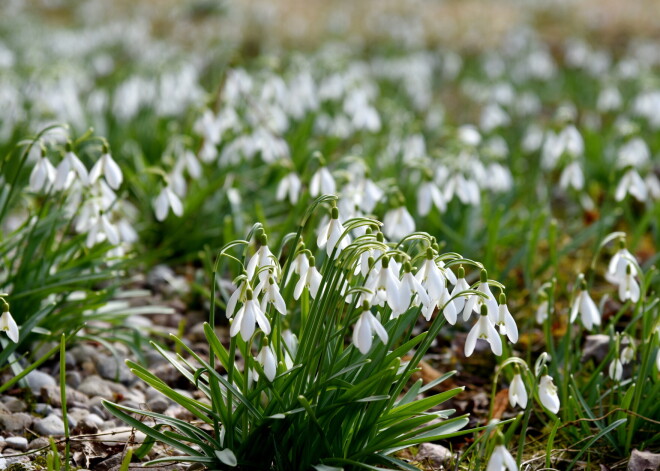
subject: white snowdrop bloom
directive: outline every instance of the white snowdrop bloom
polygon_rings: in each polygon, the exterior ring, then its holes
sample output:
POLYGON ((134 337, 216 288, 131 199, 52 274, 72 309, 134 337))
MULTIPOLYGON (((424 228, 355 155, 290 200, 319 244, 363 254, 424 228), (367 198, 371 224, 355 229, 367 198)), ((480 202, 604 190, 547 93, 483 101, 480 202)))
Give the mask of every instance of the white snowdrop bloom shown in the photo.
POLYGON ((660 200, 660 181, 654 173, 650 172, 646 177, 644 181, 648 191, 650 197, 656 200, 660 200))
POLYGON ((287 364, 287 368, 292 368, 293 364, 292 358, 296 356, 298 348, 298 340, 296 336, 290 329, 287 329, 282 332, 282 339, 286 347, 285 352, 285 357, 288 357, 290 364, 287 364))
POLYGON ((611 283, 617 285, 621 284, 625 279, 628 270, 628 266, 635 260, 634 256, 626 249, 624 240, 619 240, 619 248, 610 261, 608 265, 608 268, 605 274, 605 278, 611 283))
POLYGON ((78 177, 81 183, 86 186, 89 181, 89 174, 86 168, 80 159, 71 151, 67 151, 63 159, 57 167, 54 185, 54 190, 62 190, 68 187, 72 177, 69 175, 77 174, 78 177))
POLYGON ((355 130, 366 130, 372 132, 378 132, 381 128, 381 122, 380 117, 376 109, 372 106, 369 103, 367 94, 361 89, 351 91, 345 99, 343 105, 343 111, 351 118, 351 122, 355 130))
POLYGON ((246 300, 242 307, 237 311, 236 315, 231 324, 230 331, 230 336, 234 337, 240 333, 244 341, 248 342, 254 333, 257 323, 265 335, 269 335, 271 330, 270 324, 264 313, 261 309, 258 302, 254 297, 252 290, 248 288, 246 291, 246 300))
MULTIPOLYGON (((265 234, 261 234, 258 238, 259 247, 254 255, 250 259, 247 266, 246 271, 248 278, 252 279, 257 271, 267 267, 272 267, 273 271, 277 271, 278 267, 276 258, 269 249, 267 236, 265 234)), ((269 270, 262 270, 259 274, 259 280, 262 281, 267 280, 269 270)))
POLYGON ((448 290, 445 285, 441 291, 440 297, 436 300, 432 300, 430 305, 425 305, 422 311, 423 315, 428 322, 431 318, 436 306, 441 309, 444 317, 451 325, 455 325, 458 313, 453 302, 449 302, 450 298, 451 298, 448 290))
POLYGON ((560 407, 560 401, 557 393, 557 389, 553 382, 553 378, 546 374, 541 377, 539 381, 538 394, 541 404, 552 413, 557 414, 560 407))
POLYGON ((163 188, 158 196, 154 201, 154 206, 156 218, 159 221, 163 221, 167 216, 170 209, 171 208, 173 214, 179 217, 183 215, 183 205, 181 201, 169 185, 163 188))
POLYGON ((482 270, 480 276, 480 283, 476 289, 486 295, 486 299, 478 295, 471 295, 467 300, 463 312, 463 318, 466 322, 470 317, 473 311, 478 313, 482 311, 482 306, 486 306, 489 318, 492 324, 496 323, 499 316, 499 311, 497 302, 488 285, 487 272, 486 270, 482 270))
POLYGON ((110 154, 104 146, 104 152, 92 168, 89 174, 89 179, 90 183, 94 183, 101 175, 103 175, 108 184, 112 189, 117 190, 123 181, 123 174, 118 164, 113 159, 110 154))
POLYGON ((179 161, 177 163, 170 173, 168 174, 168 178, 171 187, 175 194, 181 198, 185 197, 187 190, 187 182, 184 175, 184 167, 179 161))
POLYGON ((19 333, 18 326, 14 319, 9 311, 9 305, 5 302, 3 305, 3 312, 0 318, 0 332, 5 332, 10 340, 15 343, 18 343, 19 339, 19 333))
POLYGON ((406 311, 410 305, 417 305, 420 303, 426 306, 430 305, 431 301, 425 289, 416 277, 412 274, 411 270, 412 268, 410 262, 405 262, 403 267, 404 269, 404 274, 400 283, 402 305, 397 309, 397 313, 400 314, 406 311))
POLYGON ((551 170, 555 168, 564 150, 564 146, 559 136, 551 130, 546 133, 541 152, 541 166, 546 170, 551 170))
POLYGON ((352 340, 354 344, 362 354, 367 354, 371 348, 373 340, 373 335, 376 334, 385 345, 388 341, 388 335, 385 329, 378 320, 371 312, 367 303, 365 302, 362 307, 362 312, 355 325, 354 328, 352 340))
POLYGON ((187 171, 190 177, 196 180, 200 178, 202 174, 202 168, 200 163, 198 159, 192 151, 186 148, 180 155, 180 160, 187 171))
POLYGON ((623 365, 619 358, 615 358, 610 364, 608 370, 608 374, 611 379, 618 382, 621 380, 623 373, 623 365))
POLYGON ((264 294, 260 306, 262 311, 266 312, 268 307, 268 303, 271 303, 280 314, 285 315, 287 314, 286 304, 281 294, 278 286, 273 278, 269 277, 266 283, 263 281, 259 284, 265 286, 257 286, 255 289, 256 292, 263 292, 264 294))
POLYGON ((507 336, 510 342, 515 344, 518 339, 518 331, 516 323, 509 311, 504 293, 501 293, 500 296, 498 308, 498 315, 496 324, 499 328, 500 334, 507 336))
POLYGON ((502 342, 500 337, 492 322, 489 320, 488 309, 486 305, 482 305, 479 318, 466 337, 465 346, 465 356, 468 357, 473 353, 478 339, 485 339, 489 344, 494 354, 498 356, 502 354, 502 342))
POLYGON ((342 239, 341 237, 346 229, 344 227, 339 220, 339 210, 335 206, 331 210, 331 217, 327 223, 328 224, 323 225, 318 234, 317 241, 317 246, 321 249, 325 247, 329 257, 337 245, 338 253, 345 249, 350 243, 350 238, 347 233, 342 239))
POLYGON ((543 324, 545 320, 546 320, 548 316, 548 312, 549 304, 547 299, 543 299, 537 308, 535 318, 537 323, 539 324, 543 324))
POLYGON ((513 178, 509 169, 498 163, 492 163, 488 165, 486 172, 491 177, 484 181, 485 188, 490 188, 492 191, 502 193, 510 190, 513 186, 513 178))
POLYGON ((394 240, 400 240, 409 234, 415 231, 415 224, 413 218, 405 206, 399 206, 399 207, 388 210, 383 217, 383 231, 388 238, 394 240))
POLYGON ((124 242, 128 244, 132 244, 138 241, 138 234, 129 220, 125 218, 117 220, 116 226, 119 233, 120 239, 124 242))
POLYGON ((315 298, 318 292, 322 279, 321 275, 316 268, 314 256, 309 258, 309 266, 304 276, 301 276, 294 289, 294 299, 298 300, 300 297, 305 287, 307 287, 312 298, 315 298))
POLYGON ((199 152, 199 157, 201 161, 208 163, 214 161, 218 156, 218 150, 215 144, 209 140, 205 140, 203 143, 201 148, 199 152))
POLYGON ((623 168, 631 166, 638 168, 646 164, 650 159, 651 154, 647 144, 641 137, 636 137, 623 144, 618 152, 617 165, 618 167, 623 168))
POLYGON ((509 387, 508 395, 511 406, 514 407, 517 405, 524 409, 526 408, 528 397, 526 389, 520 373, 516 373, 513 378, 511 383, 509 387))
POLYGON ((574 158, 582 156, 584 152, 584 142, 582 136, 575 126, 569 125, 560 132, 559 137, 562 147, 562 152, 566 152, 570 156, 574 158))
POLYGON ((457 130, 457 135, 459 140, 464 144, 469 146, 474 147, 478 146, 481 141, 481 135, 475 126, 471 125, 462 125, 457 130))
POLYGON ((582 279, 581 285, 573 302, 571 309, 570 322, 572 323, 576 320, 579 312, 583 324, 588 330, 592 330, 594 326, 599 326, 601 323, 601 315, 596 305, 586 289, 586 283, 582 279))
POLYGON ((368 178, 364 178, 360 183, 362 197, 359 203, 360 209, 369 215, 373 211, 377 203, 383 198, 384 194, 383 190, 378 185, 368 178))
POLYGON ((597 99, 597 109, 601 112, 606 112, 615 111, 621 108, 623 101, 622 97, 619 91, 615 86, 609 86, 602 89, 597 99))
POLYGON ((428 247, 427 251, 426 258, 415 276, 426 290, 428 294, 432 304, 436 304, 439 299, 443 295, 443 291, 446 287, 446 279, 442 271, 436 263, 434 259, 434 254, 432 249, 428 247))
POLYGON ((110 244, 117 245, 120 243, 119 233, 115 225, 111 224, 105 213, 100 213, 93 221, 89 229, 86 241, 86 245, 89 249, 100 242, 107 239, 110 244))
POLYGON ((460 293, 471 288, 465 279, 465 271, 461 265, 458 270, 458 278, 450 295, 452 298, 456 297, 453 302, 455 308, 457 312, 462 312, 464 308, 466 301, 466 295, 456 296, 460 293))
POLYGON ((272 348, 268 345, 262 347, 256 358, 256 359, 263 368, 266 378, 271 382, 275 379, 277 372, 277 361, 274 353, 272 348))
POLYGON ((304 250, 304 246, 305 245, 301 244, 299 253, 295 257, 288 272, 286 282, 285 280, 285 285, 288 284, 291 278, 294 273, 299 274, 300 278, 304 278, 309 267, 309 261, 306 254, 301 250, 304 250))
POLYGON ((621 350, 620 359, 622 364, 624 365, 630 363, 635 357, 635 349, 632 343, 632 340, 629 340, 629 343, 621 350))
POLYGON ((49 160, 44 156, 40 156, 30 175, 29 186, 31 191, 36 192, 45 191, 55 179, 56 175, 56 170, 49 160))
POLYGON ((297 203, 301 193, 302 183, 296 172, 291 172, 282 179, 277 186, 276 194, 276 198, 279 202, 285 200, 288 195, 289 202, 293 205, 297 203))
POLYGON ((385 256, 380 260, 380 269, 376 270, 372 269, 365 285, 373 293, 373 304, 384 306, 386 301, 388 305, 393 311, 398 311, 398 307, 410 299, 403 300, 404 297, 401 291, 400 283, 394 269, 393 261, 391 261, 389 257, 385 256))
POLYGON ((543 130, 538 126, 533 124, 528 127, 522 139, 521 144, 521 149, 527 154, 538 151, 543 144, 544 136, 543 130))
POLYGON ((446 209, 446 203, 443 194, 435 183, 431 181, 425 181, 419 187, 417 193, 417 208, 419 216, 427 216, 430 212, 433 204, 442 214, 446 209))
POLYGON ((486 471, 519 471, 516 462, 510 453, 503 444, 495 445, 487 466, 486 471))
POLYGON ((640 295, 640 287, 634 276, 632 272, 631 266, 629 263, 626 267, 626 273, 623 279, 619 285, 619 297, 622 302, 629 300, 635 303, 639 301, 640 295))
POLYGON ((332 195, 336 194, 336 184, 332 175, 325 165, 324 166, 319 168, 311 178, 309 190, 312 197, 316 197, 320 195, 332 195))
POLYGON ((582 190, 584 186, 584 175, 582 169, 578 161, 573 161, 564 168, 561 175, 559 184, 561 188, 565 190, 570 187, 578 191, 582 190))
POLYGON ((625 198, 626 194, 630 194, 636 198, 637 200, 642 202, 647 200, 648 192, 644 181, 640 176, 636 169, 630 167, 622 177, 617 186, 615 192, 615 200, 620 202, 625 198))
POLYGON ((508 125, 510 122, 510 117, 500 106, 494 103, 491 103, 482 109, 480 120, 480 127, 485 133, 489 133, 497 128, 508 125))
MULTIPOLYGON (((480 191, 478 183, 473 178, 466 178, 461 174, 457 174, 454 178, 454 186, 453 191, 462 203, 467 205, 478 206, 480 203, 480 191)), ((451 197, 446 197, 447 202, 451 200, 451 197)))
POLYGON ((230 296, 227 303, 225 313, 227 319, 232 318, 235 312, 235 309, 238 302, 244 303, 246 299, 246 291, 249 287, 249 283, 247 281, 243 280, 230 296))

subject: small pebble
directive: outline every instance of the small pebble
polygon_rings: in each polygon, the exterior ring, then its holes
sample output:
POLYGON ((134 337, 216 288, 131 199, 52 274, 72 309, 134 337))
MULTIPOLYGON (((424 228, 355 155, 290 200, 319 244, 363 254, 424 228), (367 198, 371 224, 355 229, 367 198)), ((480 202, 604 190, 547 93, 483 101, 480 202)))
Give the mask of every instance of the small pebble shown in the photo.
POLYGON ((23 451, 27 450, 28 446, 28 442, 26 438, 22 437, 8 437, 6 440, 7 445, 17 450, 23 451))
POLYGON ((61 418, 60 418, 52 414, 42 419, 36 419, 33 425, 34 431, 43 436, 59 436, 64 435, 64 424, 61 418))

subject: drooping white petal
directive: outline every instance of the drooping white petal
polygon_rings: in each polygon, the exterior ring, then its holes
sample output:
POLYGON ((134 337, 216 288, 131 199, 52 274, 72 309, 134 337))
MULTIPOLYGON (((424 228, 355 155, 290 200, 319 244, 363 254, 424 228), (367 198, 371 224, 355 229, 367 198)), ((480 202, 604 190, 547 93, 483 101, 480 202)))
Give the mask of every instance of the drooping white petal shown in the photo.
POLYGON ((549 375, 545 375, 540 378, 539 385, 539 397, 541 404, 554 414, 558 413, 560 407, 560 403, 556 388, 551 377, 549 375))
POLYGON ((9 311, 5 311, 0 317, 0 331, 4 331, 12 342, 18 343, 19 339, 19 332, 17 324, 9 311))

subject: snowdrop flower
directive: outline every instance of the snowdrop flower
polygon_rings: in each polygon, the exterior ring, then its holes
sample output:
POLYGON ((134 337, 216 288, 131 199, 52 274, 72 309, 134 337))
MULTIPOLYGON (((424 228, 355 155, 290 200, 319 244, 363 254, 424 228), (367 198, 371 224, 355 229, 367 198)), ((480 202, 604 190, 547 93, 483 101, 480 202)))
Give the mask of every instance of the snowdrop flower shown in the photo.
POLYGON ((479 318, 468 334, 465 343, 465 356, 468 357, 473 353, 478 339, 485 339, 489 344, 494 354, 498 356, 502 354, 502 343, 498 333, 491 321, 489 319, 488 307, 484 304, 481 307, 481 314, 479 318))
POLYGON ((366 178, 361 181, 359 185, 361 197, 359 204, 360 209, 366 213, 371 213, 384 194, 384 192, 373 181, 368 178, 366 178))
POLYGON ((627 336, 627 343, 622 350, 620 356, 621 363, 624 365, 630 363, 635 357, 635 351, 634 344, 632 339, 627 336))
POLYGON ((288 284, 293 274, 294 273, 299 274, 300 278, 304 278, 309 267, 309 261, 307 257, 307 253, 305 251, 305 246, 302 242, 299 247, 298 252, 293 261, 289 270, 285 284, 288 284))
POLYGON ((315 298, 318 292, 322 280, 322 276, 315 267, 315 259, 313 256, 309 258, 309 266, 304 275, 298 281, 294 289, 294 300, 299 300, 304 288, 307 287, 312 298, 315 298))
POLYGON ((336 184, 329 170, 325 166, 321 166, 312 177, 309 190, 312 197, 329 194, 336 194, 336 184))
POLYGON ((249 287, 249 283, 245 280, 245 276, 243 276, 243 279, 236 290, 232 294, 227 302, 225 314, 227 319, 232 318, 234 314, 236 306, 239 301, 243 303, 245 302, 246 291, 249 287))
POLYGON ((70 179, 70 174, 75 172, 78 176, 80 181, 83 185, 87 185, 89 181, 89 175, 86 168, 82 162, 71 149, 70 144, 67 144, 67 150, 63 159, 57 167, 54 185, 55 190, 62 190, 68 187, 70 179))
POLYGON ((394 318, 406 311, 410 305, 418 305, 419 302, 426 306, 430 305, 431 301, 426 291, 422 285, 412 273, 412 265, 407 261, 403 264, 404 274, 400 283, 401 294, 400 298, 402 302, 392 314, 394 318))
POLYGON ((388 334, 376 317, 370 312, 369 304, 365 301, 362 306, 362 313, 359 318, 354 327, 353 338, 353 343, 362 354, 367 354, 371 348, 374 334, 375 333, 385 345, 388 341, 388 334))
POLYGON ((18 343, 19 339, 19 332, 18 327, 9 310, 9 304, 3 301, 3 312, 0 318, 0 331, 5 332, 10 340, 15 343, 18 343))
POLYGON ((626 194, 630 194, 636 198, 637 200, 642 202, 647 200, 648 192, 645 184, 638 172, 634 168, 630 168, 622 177, 615 191, 615 200, 619 202, 625 198, 626 194))
POLYGON ((647 188, 650 197, 656 200, 660 200, 660 179, 653 173, 649 173, 645 179, 645 184, 647 188))
POLYGON ((404 301, 404 297, 401 291, 399 280, 394 271, 394 264, 389 257, 385 256, 380 260, 380 270, 372 269, 369 277, 364 285, 374 293, 372 302, 377 305, 382 306, 387 302, 388 306, 394 311, 398 312, 398 308, 405 302, 409 301, 409 298, 404 301))
POLYGON ((93 247, 94 245, 107 239, 110 244, 114 245, 118 245, 120 241, 119 233, 115 225, 111 224, 105 213, 100 212, 92 223, 87 235, 86 246, 89 248, 93 247))
POLYGON ((605 274, 605 278, 611 283, 618 285, 624 282, 625 280, 629 265, 635 260, 634 256, 626 249, 624 239, 619 239, 619 249, 613 256, 608 265, 608 268, 605 274))
POLYGON ((619 285, 619 297, 622 302, 624 302, 629 299, 634 303, 639 302, 640 294, 640 287, 633 274, 632 273, 631 266, 629 263, 626 267, 626 274, 623 279, 619 285))
POLYGON ((119 166, 112 158, 106 145, 104 143, 103 150, 103 154, 98 160, 92 168, 89 174, 89 179, 90 183, 94 183, 101 175, 103 175, 108 184, 112 189, 117 190, 120 186, 123 180, 123 175, 119 166))
POLYGON ((493 450, 487 466, 486 471, 519 471, 516 462, 510 453, 503 444, 503 439, 499 438, 498 443, 493 450))
POLYGON ((301 192, 302 184, 298 176, 295 172, 291 172, 279 182, 276 192, 276 198, 278 201, 282 201, 286 199, 288 194, 289 202, 293 205, 297 203, 301 192))
POLYGON ((44 191, 55 180, 56 174, 56 170, 49 160, 42 154, 32 170, 30 177, 29 184, 31 191, 36 192, 44 191))
POLYGON ((580 165, 576 160, 567 165, 561 175, 559 184, 562 189, 566 190, 569 186, 578 191, 582 190, 584 186, 584 176, 580 165))
POLYGON ((517 371, 509 387, 508 396, 512 408, 518 405, 523 409, 527 408, 526 407, 528 398, 524 382, 519 371, 517 371))
POLYGON ((421 184, 417 192, 417 199, 418 203, 417 208, 419 216, 427 216, 430 212, 434 204, 440 212, 444 212, 446 209, 446 202, 442 193, 436 184, 431 181, 427 181, 421 184))
POLYGON ((265 345, 257 355, 256 359, 263 368, 266 378, 271 382, 274 380, 277 372, 277 363, 276 358, 272 349, 269 345, 265 345))
POLYGON ((258 285, 255 289, 256 292, 264 292, 260 307, 263 312, 266 312, 269 303, 271 303, 279 313, 286 316, 286 304, 273 277, 269 277, 267 283, 263 280, 259 285, 265 285, 265 288, 258 285))
MULTIPOLYGON (((248 278, 252 279, 257 271, 267 267, 272 267, 274 272, 278 268, 275 256, 273 255, 268 246, 268 239, 265 233, 260 232, 257 236, 259 247, 248 263, 246 270, 248 278)), ((269 270, 264 270, 259 272, 259 280, 263 282, 263 281, 267 280, 269 270)))
POLYGON ((431 304, 436 304, 443 294, 443 291, 446 287, 446 279, 442 271, 435 262, 433 248, 427 248, 426 258, 422 265, 415 276, 426 290, 431 300, 431 304))
POLYGON ((548 317, 549 303, 547 297, 544 296, 541 302, 537 308, 535 317, 537 324, 543 324, 548 317))
POLYGON ((557 389, 553 382, 553 378, 546 374, 539 379, 538 393, 541 404, 552 413, 557 414, 560 407, 560 402, 557 393, 557 389))
POLYGON ((471 295, 467 300, 463 312, 463 318, 466 322, 470 317, 473 311, 479 312, 481 310, 481 306, 485 305, 487 308, 489 317, 492 323, 496 322, 499 316, 499 311, 497 303, 489 287, 487 271, 482 268, 480 275, 480 281, 477 290, 486 295, 486 299, 478 295, 471 295))
POLYGON ((611 379, 617 382, 621 380, 623 372, 623 366, 621 361, 619 358, 615 358, 609 365, 608 374, 611 379))
POLYGON ((158 196, 154 201, 154 206, 156 218, 159 221, 163 221, 167 217, 170 207, 173 213, 173 214, 179 217, 183 215, 183 206, 181 201, 169 185, 168 185, 163 188, 158 196))
POLYGON ((458 278, 452 291, 450 295, 451 298, 455 298, 453 302, 455 308, 457 312, 461 312, 464 308, 466 301, 466 295, 455 297, 460 293, 471 288, 465 279, 465 271, 462 265, 458 268, 458 278))
POLYGON ((240 333, 244 341, 249 341, 255 331, 256 323, 266 335, 270 334, 271 328, 270 324, 264 313, 261 309, 258 302, 254 297, 253 291, 249 287, 246 291, 246 301, 236 314, 230 328, 230 336, 234 337, 240 333))
POLYGON ((391 209, 385 213, 383 220, 384 225, 383 230, 387 237, 394 240, 400 240, 409 234, 415 231, 415 225, 414 220, 405 206, 402 205, 396 208, 391 209))
POLYGON ((586 283, 581 274, 580 286, 579 288, 571 309, 570 322, 572 323, 576 320, 578 313, 580 314, 582 323, 588 330, 592 330, 594 325, 599 326, 601 323, 601 316, 596 305, 590 296, 587 290, 586 283))
POLYGON ((516 323, 509 311, 506 301, 506 297, 504 293, 501 293, 499 297, 498 314, 496 325, 499 327, 500 334, 506 335, 511 343, 516 343, 518 339, 518 331, 516 323))
POLYGON ((339 219, 338 207, 333 207, 331 211, 331 217, 328 223, 324 226, 322 228, 317 237, 317 246, 321 249, 325 247, 329 257, 337 245, 338 249, 339 253, 350 244, 350 239, 348 235, 341 237, 345 230, 339 219))
POLYGON ((461 125, 457 130, 457 135, 459 140, 464 144, 469 146, 476 147, 481 141, 481 136, 479 132, 475 126, 471 125, 461 125))

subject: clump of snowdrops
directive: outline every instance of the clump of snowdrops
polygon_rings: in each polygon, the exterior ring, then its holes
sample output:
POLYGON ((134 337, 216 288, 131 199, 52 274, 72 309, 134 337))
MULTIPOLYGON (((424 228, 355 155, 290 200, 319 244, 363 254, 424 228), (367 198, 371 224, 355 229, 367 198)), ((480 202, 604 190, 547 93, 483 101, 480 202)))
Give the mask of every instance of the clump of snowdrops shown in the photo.
POLYGON ((512 317, 497 301, 489 287, 505 288, 491 279, 480 264, 454 253, 439 253, 437 241, 426 233, 411 233, 398 242, 387 242, 377 220, 362 217, 340 222, 335 196, 322 196, 309 208, 297 232, 286 235, 280 247, 272 247, 262 224, 256 224, 244 240, 233 241, 219 251, 213 275, 238 270, 234 291, 227 299, 225 313, 231 324, 229 346, 223 345, 214 328, 217 316, 214 278, 210 320, 203 328, 211 350, 209 358, 202 357, 173 335, 173 342, 185 355, 175 355, 154 344, 155 348, 201 391, 203 399, 192 399, 175 391, 140 364, 126 362, 138 377, 191 412, 198 421, 194 424, 160 414, 105 402, 106 407, 115 415, 142 432, 181 451, 182 455, 154 460, 200 462, 212 468, 319 470, 388 467, 410 469, 410 465, 393 455, 398 450, 421 443, 474 432, 462 430, 468 423, 467 415, 452 417, 455 411, 440 406, 464 388, 454 388, 419 399, 421 393, 430 392, 454 373, 447 373, 431 383, 409 382, 425 353, 444 325, 462 320, 470 324, 465 353, 470 356, 478 339, 486 340, 496 355, 502 355, 502 333, 515 342, 518 332, 512 317), (316 233, 309 234, 312 218, 323 206, 330 206, 316 233), (412 329, 422 316, 427 324, 423 332, 415 336, 412 329), (471 287, 465 279, 470 275, 477 280, 471 287))
MULTIPOLYGON (((118 193, 123 181, 122 170, 112 157, 107 141, 89 131, 78 137, 65 125, 51 125, 29 138, 22 140, 0 163, 0 253, 6 262, 0 275, 2 314, 0 318, 0 367, 11 366, 15 374, 14 378, 0 387, 0 391, 6 390, 27 373, 48 359, 56 350, 51 350, 38 359, 28 356, 29 366, 17 360, 17 353, 26 351, 34 340, 50 341, 65 333, 68 339, 77 334, 86 322, 101 318, 115 324, 131 312, 126 303, 107 305, 122 287, 122 275, 131 262, 124 252, 137 237, 131 222, 131 205, 118 193)), ((132 294, 125 292, 122 297, 127 298, 132 294)))

